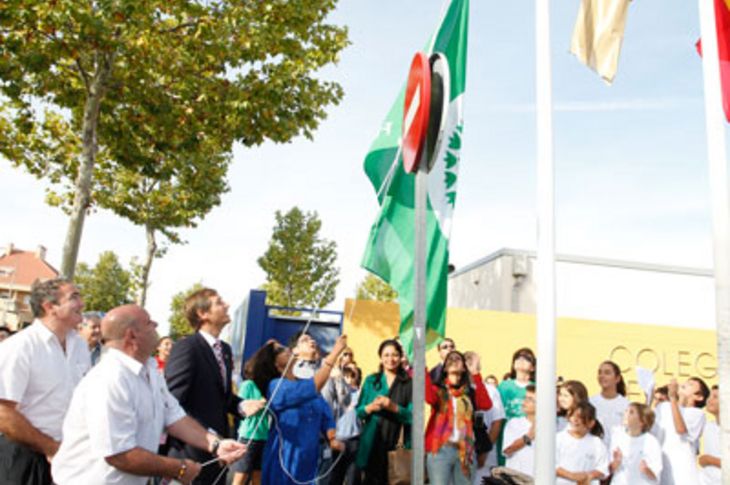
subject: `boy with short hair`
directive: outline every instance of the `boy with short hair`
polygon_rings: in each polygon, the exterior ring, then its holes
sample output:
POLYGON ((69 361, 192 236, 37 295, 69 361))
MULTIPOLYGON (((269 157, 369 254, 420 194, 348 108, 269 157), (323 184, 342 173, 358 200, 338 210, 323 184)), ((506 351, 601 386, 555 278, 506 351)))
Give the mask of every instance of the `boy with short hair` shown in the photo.
POLYGON ((663 465, 660 483, 664 485, 695 485, 699 483, 699 476, 696 464, 696 459, 699 439, 702 434, 705 423, 705 415, 702 410, 709 396, 710 391, 705 382, 697 377, 691 377, 680 386, 674 378, 668 385, 669 401, 661 403, 656 407, 656 418, 655 434, 662 445, 663 465))
POLYGON ((526 387, 526 394, 522 404, 522 408, 525 416, 514 418, 507 423, 504 434, 504 443, 506 446, 503 451, 506 458, 506 467, 520 472, 530 476, 534 476, 534 457, 535 453, 533 443, 535 437, 536 387, 531 384, 526 387))

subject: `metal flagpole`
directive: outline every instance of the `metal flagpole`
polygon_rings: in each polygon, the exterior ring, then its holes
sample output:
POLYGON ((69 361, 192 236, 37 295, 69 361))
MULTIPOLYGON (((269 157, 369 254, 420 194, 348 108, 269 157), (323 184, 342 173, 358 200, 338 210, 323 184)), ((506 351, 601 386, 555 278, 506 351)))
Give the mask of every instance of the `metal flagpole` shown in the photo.
POLYGON ((728 187, 728 171, 726 153, 725 131, 722 109, 722 102, 716 21, 716 13, 713 0, 699 0, 700 21, 702 40, 706 127, 713 221, 713 241, 717 336, 718 380, 723 384, 720 388, 720 408, 722 483, 730 485, 730 386, 726 384, 730 382, 730 247, 728 246, 730 229, 730 193, 728 187))
POLYGON ((426 292, 426 239, 427 235, 426 218, 428 171, 428 165, 425 160, 421 160, 415 175, 415 231, 414 278, 415 292, 414 296, 413 351, 413 393, 412 442, 413 458, 412 481, 414 485, 424 483, 424 462, 425 452, 423 431, 425 427, 424 414, 425 392, 425 374, 426 370, 425 353, 426 292))
POLYGON ((538 220, 537 281, 537 381, 536 439, 535 476, 536 485, 551 485, 555 483, 556 383, 555 255, 554 216, 554 174, 552 118, 552 97, 549 16, 550 0, 536 0, 536 107, 537 129, 537 192, 538 220))

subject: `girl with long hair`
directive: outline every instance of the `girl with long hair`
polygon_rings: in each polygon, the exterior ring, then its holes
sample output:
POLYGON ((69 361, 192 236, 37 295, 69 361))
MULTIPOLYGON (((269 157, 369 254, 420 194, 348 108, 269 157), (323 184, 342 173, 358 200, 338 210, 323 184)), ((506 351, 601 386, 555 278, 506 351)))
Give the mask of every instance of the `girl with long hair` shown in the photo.
POLYGON ((402 366, 403 350, 399 342, 391 338, 380 343, 378 354, 381 361, 378 372, 368 376, 363 384, 357 407, 357 415, 362 421, 363 425, 360 436, 360 442, 356 458, 356 465, 363 473, 363 484, 381 485, 387 483, 388 453, 396 448, 402 431, 405 447, 410 449, 412 413, 412 380, 402 366))
POLYGON ((610 469, 612 473, 611 484, 616 485, 657 485, 663 467, 661 446, 656 438, 650 432, 655 420, 655 414, 648 405, 637 403, 630 403, 624 414, 624 426, 615 427, 612 431, 610 441, 610 453, 612 458, 610 469))
POLYGON ((522 404, 526 394, 526 387, 531 384, 535 385, 536 359, 534 352, 527 347, 518 349, 513 355, 510 372, 508 377, 499 384, 498 388, 505 412, 505 423, 502 429, 497 443, 498 459, 499 465, 503 466, 505 463, 505 458, 502 453, 504 429, 509 420, 518 417, 524 416, 522 404))
POLYGON ((586 400, 577 404, 571 411, 569 415, 569 426, 558 434, 556 438, 556 485, 599 485, 601 479, 608 475, 608 454, 602 440, 603 431, 600 425, 596 420, 595 408, 586 400))
POLYGON ((620 368, 614 361, 606 360, 599 365, 597 376, 598 383, 601 389, 600 393, 590 397, 590 401, 596 409, 597 413, 597 418, 606 432, 604 438, 604 443, 608 446, 611 434, 615 427, 621 428, 625 413, 629 405, 629 401, 626 397, 627 391, 625 382, 620 368))
POLYGON ((426 428, 425 441, 425 449, 427 453, 427 466, 430 482, 434 485, 470 485, 475 463, 475 441, 473 421, 475 410, 488 410, 493 405, 479 373, 471 375, 463 354, 457 351, 451 351, 445 357, 439 379, 435 382, 431 382, 430 374, 426 373, 426 401, 431 407, 431 414, 426 428))
POLYGON ((558 391, 557 427, 556 431, 559 432, 566 428, 568 424, 568 418, 572 410, 580 403, 589 401, 586 386, 579 381, 575 380, 568 380, 561 385, 558 391))
POLYGON ((261 389, 254 380, 256 370, 267 361, 274 362, 276 354, 283 348, 276 345, 276 341, 269 341, 260 349, 244 364, 243 373, 244 380, 239 387, 237 395, 245 401, 253 402, 258 401, 257 412, 247 415, 240 423, 238 430, 238 440, 248 444, 248 450, 242 459, 234 463, 231 467, 233 473, 232 485, 260 485, 262 465, 263 451, 268 438, 270 425, 268 416, 262 416, 266 401, 264 397, 267 388, 261 389))
POLYGON ((335 438, 335 425, 330 408, 319 393, 328 379, 340 353, 348 346, 346 336, 342 335, 337 339, 332 351, 323 359, 321 367, 317 370, 312 378, 300 379, 294 375, 291 350, 275 342, 266 344, 262 358, 252 368, 254 382, 260 391, 266 389, 265 396, 269 402, 272 419, 272 425, 263 454, 262 473, 262 483, 269 485, 292 485, 298 482, 314 481, 317 474, 317 466, 320 450, 320 436, 325 436, 332 450, 343 451, 345 446, 335 438))

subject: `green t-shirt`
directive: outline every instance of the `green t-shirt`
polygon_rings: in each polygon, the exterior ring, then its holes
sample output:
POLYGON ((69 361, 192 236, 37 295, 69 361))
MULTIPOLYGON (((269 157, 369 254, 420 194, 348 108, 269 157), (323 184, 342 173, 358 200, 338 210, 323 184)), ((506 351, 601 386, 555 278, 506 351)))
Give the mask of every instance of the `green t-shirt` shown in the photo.
MULTIPOLYGON (((263 412, 263 409, 256 414, 243 419, 240 424, 238 431, 238 435, 239 439, 250 439, 263 441, 267 440, 270 425, 268 416, 264 417, 257 430, 256 427, 263 412)), ((245 400, 256 399, 261 399, 264 397, 256 385, 252 380, 244 380, 241 385, 238 392, 239 397, 245 400)))
POLYGON ((499 384, 498 388, 505 412, 506 419, 508 420, 517 417, 521 417, 525 415, 522 409, 522 404, 526 395, 526 388, 528 384, 522 385, 518 384, 516 380, 508 379, 499 384))
POLYGON ((505 411, 505 422, 502 427, 500 434, 497 441, 497 450, 498 464, 503 467, 506 460, 502 453, 503 445, 503 437, 507 422, 511 419, 524 416, 522 404, 526 395, 526 388, 528 384, 535 384, 531 382, 521 385, 514 379, 508 379, 503 381, 499 384, 498 389, 505 411))

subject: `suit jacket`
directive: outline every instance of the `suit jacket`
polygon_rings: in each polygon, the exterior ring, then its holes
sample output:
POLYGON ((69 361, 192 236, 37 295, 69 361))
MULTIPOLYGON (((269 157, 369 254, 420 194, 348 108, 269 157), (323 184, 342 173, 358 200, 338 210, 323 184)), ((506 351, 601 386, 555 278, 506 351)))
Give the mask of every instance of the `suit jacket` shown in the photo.
MULTIPOLYGON (((186 413, 198 421, 204 428, 213 430, 224 438, 232 437, 228 417, 229 413, 236 415, 238 411, 238 404, 242 400, 233 393, 231 374, 233 367, 231 347, 222 341, 223 359, 227 370, 225 386, 212 348, 200 333, 196 333, 181 340, 174 345, 165 368, 165 376, 169 390, 176 397, 186 413)), ((208 460, 212 455, 187 445, 173 438, 169 438, 170 456, 189 458, 199 462, 208 460)), ((213 481, 219 470, 218 466, 209 466, 204 469, 200 479, 194 483, 209 483, 204 475, 213 474, 213 481)))

